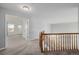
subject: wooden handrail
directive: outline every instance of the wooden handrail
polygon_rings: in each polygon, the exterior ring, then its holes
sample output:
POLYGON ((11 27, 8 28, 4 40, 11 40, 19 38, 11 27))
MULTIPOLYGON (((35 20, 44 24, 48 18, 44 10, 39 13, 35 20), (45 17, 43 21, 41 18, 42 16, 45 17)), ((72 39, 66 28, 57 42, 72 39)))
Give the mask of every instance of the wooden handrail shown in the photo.
POLYGON ((53 51, 57 51, 57 50, 64 51, 64 50, 74 50, 74 49, 77 49, 77 37, 79 33, 45 33, 45 32, 42 32, 40 33, 40 37, 39 37, 40 39, 39 39, 40 41, 39 41, 39 44, 41 49, 41 52, 45 52, 46 49, 45 49, 45 40, 48 39, 49 41, 48 41, 49 47, 48 48, 49 48, 49 51, 53 50, 53 51), (55 47, 53 49, 51 49, 51 41, 49 40, 54 39, 49 36, 55 35, 55 40, 53 41, 53 46, 55 47), (70 35, 70 46, 69 46, 66 48, 67 45, 67 39, 69 39, 69 38, 66 37, 66 35, 68 36, 68 35, 70 35), (60 36, 60 41, 58 41, 59 38, 56 37, 60 36), (60 44, 60 46, 58 46, 60 44), (60 42, 60 43, 59 42, 60 42), (59 44, 58 43, 59 43, 59 44), (59 48, 58 47, 59 47, 59 48))
POLYGON ((41 35, 59 35, 70 34, 79 34, 79 33, 44 33, 41 35))

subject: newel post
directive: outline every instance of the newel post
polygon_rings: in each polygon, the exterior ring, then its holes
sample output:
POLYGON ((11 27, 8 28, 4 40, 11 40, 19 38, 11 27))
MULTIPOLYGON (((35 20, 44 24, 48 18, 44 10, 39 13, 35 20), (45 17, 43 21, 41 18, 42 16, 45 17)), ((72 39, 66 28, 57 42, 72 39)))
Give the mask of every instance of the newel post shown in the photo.
POLYGON ((44 52, 43 49, 43 38, 44 32, 40 32, 39 41, 40 48, 42 53, 44 52))

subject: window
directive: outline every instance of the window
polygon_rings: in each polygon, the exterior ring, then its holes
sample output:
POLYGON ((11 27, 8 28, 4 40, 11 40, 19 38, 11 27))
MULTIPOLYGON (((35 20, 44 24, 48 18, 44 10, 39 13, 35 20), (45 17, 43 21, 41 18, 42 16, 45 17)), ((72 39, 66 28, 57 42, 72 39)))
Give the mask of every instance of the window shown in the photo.
POLYGON ((8 32, 14 32, 14 24, 8 24, 8 32))

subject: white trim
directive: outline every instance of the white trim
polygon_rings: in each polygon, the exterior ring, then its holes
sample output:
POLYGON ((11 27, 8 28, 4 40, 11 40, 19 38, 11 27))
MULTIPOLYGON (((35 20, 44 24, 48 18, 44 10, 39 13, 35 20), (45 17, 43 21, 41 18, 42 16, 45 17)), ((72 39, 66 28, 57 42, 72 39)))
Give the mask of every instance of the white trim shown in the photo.
POLYGON ((7 39, 8 41, 8 33, 7 28, 8 26, 7 25, 6 14, 5 15, 5 47, 6 49, 8 45, 7 41, 8 43, 7 39))
POLYGON ((0 51, 5 49, 7 48, 0 48, 0 51))

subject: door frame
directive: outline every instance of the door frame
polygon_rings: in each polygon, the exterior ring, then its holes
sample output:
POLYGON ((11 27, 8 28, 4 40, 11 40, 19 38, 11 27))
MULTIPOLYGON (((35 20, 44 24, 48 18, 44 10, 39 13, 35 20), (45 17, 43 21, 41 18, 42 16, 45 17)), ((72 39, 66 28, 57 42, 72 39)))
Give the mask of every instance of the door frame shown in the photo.
MULTIPOLYGON (((6 15, 11 15, 21 17, 21 16, 10 14, 5 14, 5 18, 4 16, 5 22, 5 48, 9 47, 8 46, 8 21, 6 19, 6 15)), ((26 18, 27 22, 28 22, 27 27, 28 25, 27 33, 28 31, 27 35, 27 39, 29 39, 29 19, 26 18)), ((24 18, 25 18, 25 17, 24 16, 24 18)))

